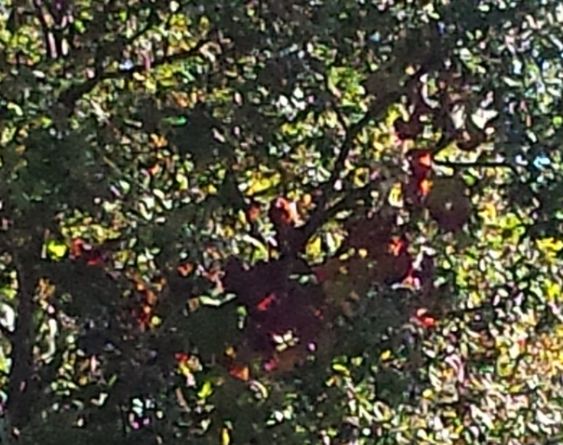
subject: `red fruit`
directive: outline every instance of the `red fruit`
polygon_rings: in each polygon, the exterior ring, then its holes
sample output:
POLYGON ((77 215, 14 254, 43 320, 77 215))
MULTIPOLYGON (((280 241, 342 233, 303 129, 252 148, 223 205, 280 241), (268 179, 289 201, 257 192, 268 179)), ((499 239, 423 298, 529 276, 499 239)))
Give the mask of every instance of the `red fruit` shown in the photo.
POLYGON ((100 250, 96 249, 92 249, 94 250, 89 251, 84 254, 84 257, 88 266, 103 266, 105 262, 105 257, 100 250))
POLYGON ((136 317, 139 327, 143 330, 150 326, 150 322, 152 318, 153 314, 153 308, 148 304, 143 304, 137 312, 136 317))
POLYGON ((418 182, 418 186, 417 189, 418 193, 421 198, 425 198, 430 192, 432 185, 432 181, 428 179, 423 179, 418 182))
POLYGON ((278 365, 278 360, 274 357, 270 357, 269 359, 264 362, 263 367, 266 372, 271 372, 277 369, 278 365))
POLYGON ((296 252, 302 249, 305 240, 300 231, 295 227, 300 220, 295 201, 291 203, 284 198, 279 197, 272 201, 268 214, 276 230, 276 235, 277 247, 280 251, 289 252, 296 252))

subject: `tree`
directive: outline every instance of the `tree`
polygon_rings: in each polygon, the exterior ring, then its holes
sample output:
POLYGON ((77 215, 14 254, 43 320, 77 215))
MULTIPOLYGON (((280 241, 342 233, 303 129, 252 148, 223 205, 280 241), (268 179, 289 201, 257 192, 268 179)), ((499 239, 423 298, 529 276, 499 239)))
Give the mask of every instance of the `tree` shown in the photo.
POLYGON ((300 1, 170 1, 8 0, 0 9, 0 154, 2 343, 3 443, 238 443, 517 444, 556 443, 562 439, 563 327, 561 311, 562 221, 561 8, 557 1, 300 1))

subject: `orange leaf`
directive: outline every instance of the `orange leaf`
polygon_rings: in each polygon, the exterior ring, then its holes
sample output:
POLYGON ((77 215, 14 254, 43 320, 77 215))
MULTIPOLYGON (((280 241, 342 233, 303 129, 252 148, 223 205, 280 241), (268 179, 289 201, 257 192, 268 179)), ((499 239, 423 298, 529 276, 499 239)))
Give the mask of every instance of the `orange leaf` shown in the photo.
POLYGON ((237 364, 233 364, 229 369, 228 371, 230 376, 234 378, 245 382, 249 380, 250 376, 250 373, 249 368, 247 365, 237 364))

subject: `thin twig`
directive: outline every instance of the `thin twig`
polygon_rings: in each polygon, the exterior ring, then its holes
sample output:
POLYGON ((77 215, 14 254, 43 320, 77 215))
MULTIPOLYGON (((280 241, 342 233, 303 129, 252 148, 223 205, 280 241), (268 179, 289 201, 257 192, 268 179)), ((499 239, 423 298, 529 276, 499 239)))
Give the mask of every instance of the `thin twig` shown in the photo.
POLYGON ((57 58, 57 51, 56 47, 53 47, 50 40, 51 32, 52 31, 47 22, 43 10, 43 5, 42 0, 33 0, 33 4, 35 8, 36 15, 41 27, 42 32, 46 51, 51 58, 57 58))
POLYGON ((506 161, 485 161, 463 162, 459 162, 444 160, 434 160, 433 163, 439 166, 449 167, 455 169, 478 168, 508 168, 515 172, 515 167, 511 164, 506 161))
MULTIPOLYGON (((327 212, 326 205, 334 193, 336 184, 340 177, 342 170, 344 170, 345 163, 354 145, 356 138, 367 126, 371 121, 375 119, 393 103, 399 100, 402 93, 401 91, 395 91, 387 94, 371 106, 370 108, 359 121, 347 128, 345 137, 340 147, 340 150, 329 179, 325 183, 321 185, 322 193, 317 204, 317 207, 304 227, 303 231, 307 240, 326 220, 325 212, 327 212)), ((339 120, 343 123, 343 119, 340 115, 339 120)))
MULTIPOLYGON (((387 94, 375 103, 370 108, 359 121, 347 128, 345 137, 340 147, 339 153, 330 176, 324 187, 326 188, 325 193, 330 194, 339 178, 341 173, 345 166, 345 163, 354 145, 356 138, 367 126, 373 120, 374 120, 392 104, 400 99, 402 91, 395 91, 387 94)), ((338 119, 343 122, 342 116, 338 119)))
MULTIPOLYGON (((361 119, 346 129, 343 117, 337 112, 337 116, 340 123, 344 126, 346 133, 329 179, 321 186, 322 193, 318 202, 316 208, 306 225, 302 228, 304 239, 304 243, 325 223, 330 215, 334 215, 334 211, 339 211, 342 206, 349 203, 348 199, 357 200, 356 193, 362 195, 367 192, 370 193, 374 186, 373 182, 362 188, 354 190, 352 196, 344 198, 333 206, 329 208, 325 208, 328 201, 329 202, 335 191, 335 186, 340 177, 346 161, 353 147, 357 137, 372 121, 376 119, 394 103, 399 101, 410 83, 406 82, 404 85, 400 85, 385 94, 371 106, 361 119)), ((410 77, 418 79, 427 68, 422 66, 410 77)), ((440 141, 447 145, 445 140, 440 141)))
MULTIPOLYGON (((65 105, 71 112, 74 108, 76 103, 85 95, 89 93, 100 83, 106 80, 126 78, 138 73, 145 71, 146 68, 144 64, 137 64, 131 68, 105 72, 98 72, 91 78, 70 87, 62 92, 59 97, 59 102, 65 105)), ((156 59, 152 64, 152 68, 176 62, 188 59, 196 55, 204 45, 211 41, 208 39, 203 39, 191 48, 187 50, 172 54, 165 55, 156 59)), ((135 38, 141 35, 143 33, 136 33, 135 38)), ((133 43, 131 40, 129 44, 133 43)))
POLYGON ((451 143, 454 141, 455 137, 456 136, 452 133, 447 133, 445 130, 440 137, 436 144, 432 149, 432 156, 435 157, 451 143))

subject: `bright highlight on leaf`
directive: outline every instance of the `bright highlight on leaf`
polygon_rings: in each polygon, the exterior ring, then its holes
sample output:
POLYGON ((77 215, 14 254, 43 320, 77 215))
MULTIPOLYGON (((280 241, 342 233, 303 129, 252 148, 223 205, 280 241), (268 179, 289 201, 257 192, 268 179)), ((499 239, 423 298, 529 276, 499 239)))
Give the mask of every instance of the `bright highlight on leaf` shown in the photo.
POLYGON ((221 430, 221 445, 230 445, 231 441, 230 436, 230 432, 228 428, 227 427, 223 427, 221 430))
POLYGON ((213 385, 210 380, 206 380, 203 384, 197 395, 201 399, 206 399, 213 394, 213 385))
POLYGON ((278 185, 281 179, 280 173, 275 172, 255 171, 252 175, 249 180, 245 191, 246 195, 251 196, 257 195, 262 193, 278 185))
POLYGON ((391 189, 389 193, 389 197, 388 200, 390 205, 394 207, 400 208, 403 207, 403 188, 401 183, 395 183, 391 189))
POLYGON ((343 375, 348 376, 350 375, 350 371, 349 370, 345 365, 339 363, 335 363, 332 365, 332 369, 336 372, 343 375))
POLYGON ((68 247, 65 243, 55 240, 51 240, 47 242, 47 254, 52 260, 59 261, 66 255, 68 251, 68 247))
POLYGON ((306 254, 312 258, 314 259, 319 258, 322 254, 322 240, 320 236, 317 236, 313 238, 309 242, 306 247, 306 254))
POLYGON ((563 240, 556 239, 552 237, 541 239, 536 242, 538 247, 548 258, 552 260, 556 258, 556 257, 563 248, 563 240))

